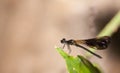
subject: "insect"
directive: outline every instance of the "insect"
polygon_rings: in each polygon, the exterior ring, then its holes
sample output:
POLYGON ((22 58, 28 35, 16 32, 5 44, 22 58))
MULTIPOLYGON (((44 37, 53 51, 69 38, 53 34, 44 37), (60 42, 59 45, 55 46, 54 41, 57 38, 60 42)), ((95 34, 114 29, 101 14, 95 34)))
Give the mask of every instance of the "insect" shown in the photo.
POLYGON ((91 48, 99 50, 102 50, 107 48, 109 43, 110 43, 111 39, 109 36, 102 36, 104 37, 94 38, 82 40, 76 40, 70 39, 72 40, 66 40, 64 37, 61 41, 62 44, 64 44, 63 47, 64 48, 66 44, 69 50, 69 54, 71 52, 70 45, 75 45, 73 46, 79 47, 85 50, 99 58, 103 58, 101 56, 91 51, 85 47, 83 46, 84 44, 85 45, 91 48), (82 46, 81 44, 82 44, 83 44, 82 46))

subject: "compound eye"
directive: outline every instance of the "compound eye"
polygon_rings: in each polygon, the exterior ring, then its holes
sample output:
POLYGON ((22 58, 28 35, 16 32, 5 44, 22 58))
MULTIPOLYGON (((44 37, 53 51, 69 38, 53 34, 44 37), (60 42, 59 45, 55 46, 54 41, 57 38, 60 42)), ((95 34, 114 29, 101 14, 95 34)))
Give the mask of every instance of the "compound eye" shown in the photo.
POLYGON ((66 39, 64 37, 61 41, 61 43, 65 43, 66 39))

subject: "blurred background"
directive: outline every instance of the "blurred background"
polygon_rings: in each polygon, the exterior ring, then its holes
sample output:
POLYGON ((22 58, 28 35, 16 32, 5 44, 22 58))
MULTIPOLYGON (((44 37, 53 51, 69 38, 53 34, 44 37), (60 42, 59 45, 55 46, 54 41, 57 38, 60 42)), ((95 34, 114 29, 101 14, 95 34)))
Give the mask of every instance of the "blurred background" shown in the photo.
MULTIPOLYGON (((0 73, 67 73, 66 69, 65 62, 61 56, 59 54, 54 47, 56 45, 60 47, 63 46, 60 42, 61 38, 74 39, 84 39, 96 37, 96 36, 104 27, 119 10, 120 8, 120 1, 118 0, 0 0, 0 73)), ((104 73, 120 73, 120 44, 119 46, 120 40, 120 28, 112 37, 112 42, 109 47, 108 49, 101 51, 97 51, 97 53, 101 55, 104 59, 99 59, 93 56, 91 60, 94 62, 99 64, 104 73)), ((72 49, 72 53, 70 54, 82 54, 84 51, 75 47, 71 47, 72 49)))

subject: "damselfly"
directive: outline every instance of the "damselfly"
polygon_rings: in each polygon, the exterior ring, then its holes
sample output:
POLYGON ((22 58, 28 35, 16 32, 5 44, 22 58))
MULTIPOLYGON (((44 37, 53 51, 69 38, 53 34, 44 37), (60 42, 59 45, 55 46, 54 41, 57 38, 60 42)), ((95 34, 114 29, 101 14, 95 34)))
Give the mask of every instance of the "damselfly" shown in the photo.
POLYGON ((66 40, 64 37, 61 41, 61 43, 64 44, 63 48, 64 48, 66 44, 68 46, 69 52, 71 52, 70 45, 73 45, 81 48, 87 51, 96 56, 100 58, 103 58, 101 56, 91 51, 82 45, 80 44, 83 44, 91 48, 99 50, 102 50, 107 48, 109 43, 110 43, 111 38, 108 36, 104 36, 102 37, 96 38, 81 40, 76 40, 70 39, 72 40, 66 40))

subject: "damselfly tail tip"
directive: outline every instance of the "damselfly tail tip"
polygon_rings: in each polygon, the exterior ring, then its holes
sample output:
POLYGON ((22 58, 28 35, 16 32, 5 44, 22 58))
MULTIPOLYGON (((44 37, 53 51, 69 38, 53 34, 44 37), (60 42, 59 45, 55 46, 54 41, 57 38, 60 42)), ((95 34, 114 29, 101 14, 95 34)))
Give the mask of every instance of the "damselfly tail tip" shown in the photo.
POLYGON ((100 56, 96 56, 101 59, 103 58, 100 56))

